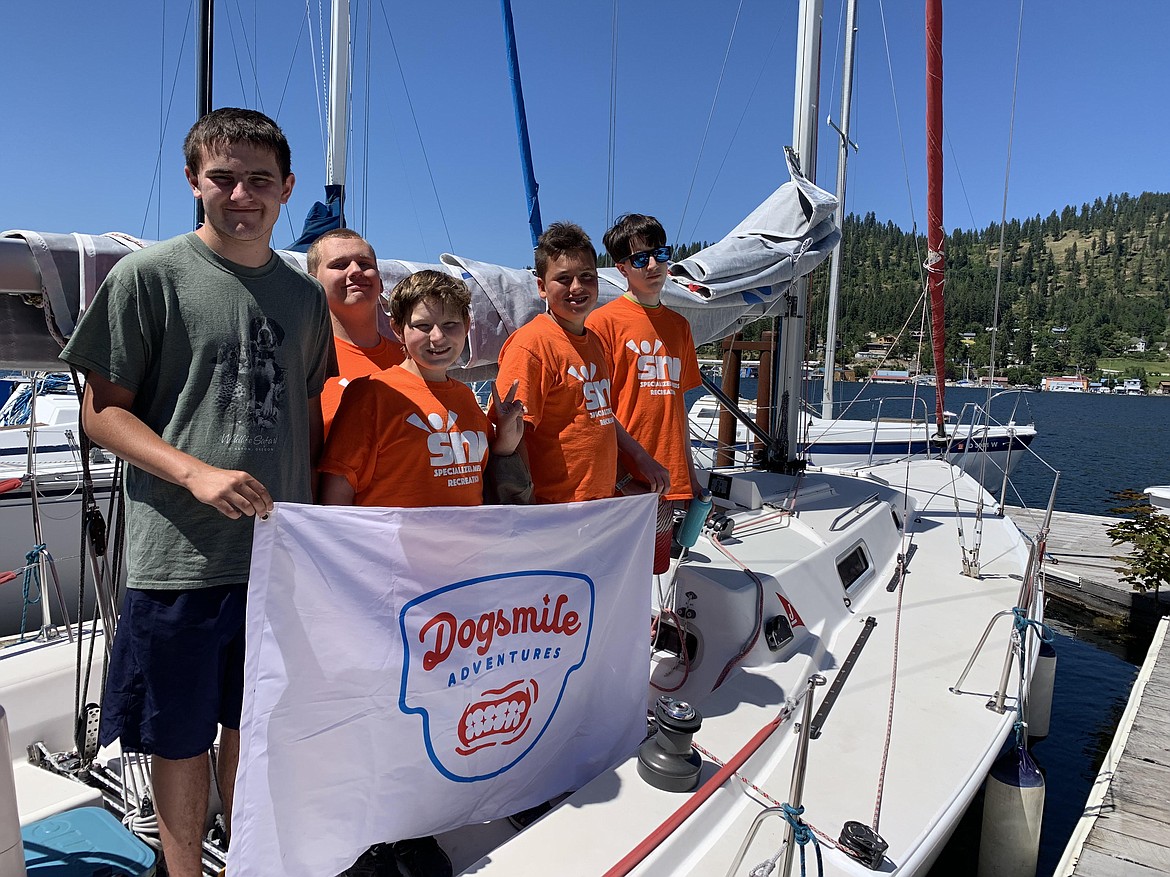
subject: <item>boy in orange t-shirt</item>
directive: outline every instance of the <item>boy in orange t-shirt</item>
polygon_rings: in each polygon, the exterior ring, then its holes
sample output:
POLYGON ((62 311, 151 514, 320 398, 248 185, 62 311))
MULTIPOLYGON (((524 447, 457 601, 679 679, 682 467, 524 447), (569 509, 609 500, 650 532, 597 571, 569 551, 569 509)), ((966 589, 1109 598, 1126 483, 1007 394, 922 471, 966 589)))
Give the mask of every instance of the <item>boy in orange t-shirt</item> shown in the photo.
POLYGON ((502 457, 514 453, 523 433, 523 406, 515 400, 516 384, 502 402, 492 387, 493 402, 500 413, 494 431, 468 385, 447 377, 447 370, 457 362, 465 347, 469 328, 469 293, 463 281, 442 272, 427 270, 412 274, 395 287, 391 303, 391 326, 403 339, 408 358, 400 365, 351 381, 345 390, 319 465, 321 474, 320 501, 325 504, 407 507, 480 505, 483 501, 483 474, 489 451, 502 457))
POLYGON ((614 496, 617 477, 617 459, 619 447, 653 491, 664 492, 669 484, 669 473, 629 435, 615 419, 610 404, 610 379, 602 348, 596 336, 585 328, 586 317, 596 304, 598 293, 596 254, 587 235, 578 225, 555 222, 541 237, 535 252, 538 291, 549 309, 512 334, 501 349, 498 380, 518 384, 516 398, 525 404, 525 430, 520 452, 526 456, 533 483, 535 501, 549 503, 589 500, 614 496))
POLYGON ((327 436, 346 385, 354 379, 372 374, 402 362, 404 357, 402 346, 397 339, 388 339, 378 331, 378 311, 383 285, 373 247, 352 229, 334 229, 323 234, 312 243, 307 254, 308 273, 320 281, 324 288, 331 317, 339 375, 327 380, 321 396, 325 432, 327 436))
POLYGON ((660 534, 655 570, 662 571, 669 563, 669 535, 676 501, 686 501, 699 494, 701 487, 696 477, 689 436, 689 420, 684 401, 684 393, 702 384, 694 342, 687 320, 661 303, 662 289, 667 278, 671 251, 664 228, 655 217, 627 213, 603 236, 604 246, 628 284, 627 293, 593 312, 586 323, 602 342, 611 376, 614 414, 632 437, 666 466, 670 474, 670 485, 659 508, 660 534))

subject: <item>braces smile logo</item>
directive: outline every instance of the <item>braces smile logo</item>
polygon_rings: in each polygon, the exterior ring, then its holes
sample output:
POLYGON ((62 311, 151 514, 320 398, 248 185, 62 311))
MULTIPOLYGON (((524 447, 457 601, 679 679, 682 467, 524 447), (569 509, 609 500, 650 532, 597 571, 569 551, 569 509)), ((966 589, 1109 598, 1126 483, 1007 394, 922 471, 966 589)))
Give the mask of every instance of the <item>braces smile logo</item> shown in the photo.
POLYGON ((553 571, 527 571, 462 581, 436 589, 409 601, 399 613, 399 625, 405 647, 399 706, 404 713, 419 715, 428 759, 448 780, 471 783, 496 776, 512 768, 533 748, 551 724, 574 671, 584 665, 592 627, 595 596, 593 582, 583 574, 553 571))
POLYGON ((580 366, 571 366, 567 368, 568 375, 583 383, 583 390, 586 402, 586 410, 591 412, 610 408, 610 379, 606 378, 596 382, 597 368, 596 363, 587 363, 580 366))
POLYGON ((539 685, 535 679, 516 680, 503 688, 484 692, 485 701, 467 705, 461 717, 458 729, 459 740, 462 745, 456 747, 455 752, 461 755, 469 755, 485 747, 499 744, 508 745, 521 738, 530 726, 530 708, 538 698, 539 685))
POLYGON ((414 412, 406 419, 409 424, 428 434, 427 441, 428 450, 431 454, 430 465, 434 467, 483 463, 488 449, 487 435, 481 431, 464 432, 453 428, 458 416, 453 412, 448 411, 445 418, 437 413, 430 414, 425 422, 414 412))

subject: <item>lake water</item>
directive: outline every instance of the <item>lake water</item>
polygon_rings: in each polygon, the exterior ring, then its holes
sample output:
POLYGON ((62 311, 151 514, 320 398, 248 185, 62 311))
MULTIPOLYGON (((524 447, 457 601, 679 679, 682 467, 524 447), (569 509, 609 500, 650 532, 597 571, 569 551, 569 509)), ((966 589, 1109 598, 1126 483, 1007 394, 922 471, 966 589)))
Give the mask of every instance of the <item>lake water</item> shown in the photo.
MULTIPOLYGON (((1112 491, 1170 483, 1170 464, 1165 433, 1170 432, 1170 398, 1051 393, 1026 393, 996 398, 991 404, 992 415, 1002 423, 1014 416, 1017 423, 1034 421, 1039 432, 1029 455, 1019 463, 1008 490, 1008 504, 1046 508, 1057 469, 1061 473, 1054 506, 1059 510, 1097 515, 1112 515, 1112 491)), ((1049 617, 1059 658, 1049 738, 1035 744, 1032 751, 1046 777, 1046 804, 1037 875, 1052 875, 1080 814, 1121 715, 1148 643, 1105 639, 1090 626, 1050 604, 1049 617)), ((935 410, 935 389, 917 388, 918 403, 899 402, 915 392, 907 385, 868 385, 844 383, 835 385, 834 399, 842 403, 864 392, 848 416, 871 417, 877 400, 883 398, 882 413, 887 418, 935 410)), ((976 874, 982 803, 980 795, 931 873, 931 877, 964 877, 976 874)), ((967 403, 986 404, 987 390, 948 387, 945 391, 945 409, 958 413, 967 403)), ((743 379, 741 393, 748 398, 756 394, 755 379, 743 379)), ((806 397, 820 401, 820 382, 811 385, 806 397)))

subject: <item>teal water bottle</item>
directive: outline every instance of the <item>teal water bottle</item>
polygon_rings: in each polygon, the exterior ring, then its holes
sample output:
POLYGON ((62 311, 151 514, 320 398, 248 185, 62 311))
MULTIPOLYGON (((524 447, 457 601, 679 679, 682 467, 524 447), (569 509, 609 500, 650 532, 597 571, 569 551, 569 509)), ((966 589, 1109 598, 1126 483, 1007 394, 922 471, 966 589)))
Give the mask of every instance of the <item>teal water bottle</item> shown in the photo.
POLYGON ((692 500, 685 517, 679 534, 678 541, 683 547, 690 548, 694 546, 713 505, 711 492, 704 488, 698 496, 692 500))

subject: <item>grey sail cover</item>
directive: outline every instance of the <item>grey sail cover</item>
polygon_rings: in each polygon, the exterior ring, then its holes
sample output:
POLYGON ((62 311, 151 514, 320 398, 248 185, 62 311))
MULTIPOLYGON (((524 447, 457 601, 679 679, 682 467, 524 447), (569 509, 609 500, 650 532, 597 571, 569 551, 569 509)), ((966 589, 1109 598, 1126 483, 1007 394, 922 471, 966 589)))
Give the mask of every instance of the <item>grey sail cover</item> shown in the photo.
MULTIPOLYGON (((782 311, 790 284, 810 272, 826 258, 841 238, 831 219, 837 204, 835 197, 812 184, 790 165, 791 180, 782 185, 723 239, 673 266, 663 292, 663 302, 688 318, 697 345, 728 336, 750 321, 782 311)), ((116 232, 100 236, 12 231, 0 234, 0 367, 51 370, 61 369, 56 354, 112 265, 131 250, 150 244, 116 232)), ((446 271, 467 281, 472 294, 471 329, 461 377, 472 381, 492 376, 501 347, 510 334, 545 309, 532 271, 491 264, 445 253, 435 265, 391 259, 378 261, 387 297, 398 282, 419 269, 446 271)), ((602 304, 622 295, 627 285, 617 269, 601 269, 599 298, 602 304)), ((281 256, 304 270, 305 254, 281 251, 281 256)), ((383 334, 391 335, 387 320, 382 320, 383 334)))

